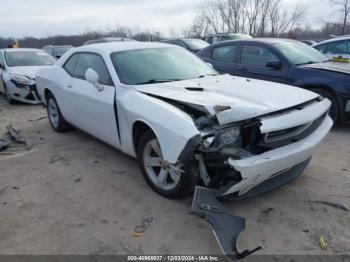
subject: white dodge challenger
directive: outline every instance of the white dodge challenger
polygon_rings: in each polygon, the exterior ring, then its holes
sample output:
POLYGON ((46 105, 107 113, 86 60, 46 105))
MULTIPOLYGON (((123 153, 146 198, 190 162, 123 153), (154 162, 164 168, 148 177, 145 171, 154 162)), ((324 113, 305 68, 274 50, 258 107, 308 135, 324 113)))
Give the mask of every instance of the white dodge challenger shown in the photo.
POLYGON ((182 48, 160 43, 121 42, 91 45, 72 49, 52 66, 41 69, 36 76, 38 93, 46 105, 50 123, 53 129, 58 132, 67 131, 72 125, 119 149, 126 154, 137 157, 140 168, 148 184, 158 193, 169 198, 178 198, 184 196, 193 190, 198 183, 219 190, 219 197, 228 197, 239 199, 264 192, 285 184, 301 174, 309 162, 315 148, 329 132, 333 123, 328 114, 331 103, 313 92, 281 84, 218 74, 212 67, 182 48))

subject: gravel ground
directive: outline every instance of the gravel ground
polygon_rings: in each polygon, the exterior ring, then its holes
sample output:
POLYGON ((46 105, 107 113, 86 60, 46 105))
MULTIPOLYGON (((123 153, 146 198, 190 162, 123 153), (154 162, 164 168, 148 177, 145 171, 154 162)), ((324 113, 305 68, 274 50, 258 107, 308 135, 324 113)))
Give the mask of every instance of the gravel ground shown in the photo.
MULTIPOLYGON (((32 148, 28 151, 23 148, 10 149, 4 154, 0 154, 0 254, 72 255, 101 254, 221 254, 215 239, 206 223, 189 216, 192 197, 179 201, 170 201, 155 194, 145 183, 139 171, 136 161, 113 148, 79 131, 62 134, 53 133, 46 118, 33 122, 27 120, 35 120, 47 116, 44 107, 19 104, 10 107, 0 95, 0 135, 5 133, 7 125, 11 124, 20 131, 32 148), (140 238, 133 235, 135 226, 150 217, 154 218, 146 231, 140 238)), ((258 254, 269 255, 277 255, 350 254, 350 213, 336 208, 320 204, 309 203, 308 199, 315 199, 339 201, 350 207, 350 126, 336 126, 318 149, 311 164, 302 176, 294 182, 282 188, 258 197, 233 204, 226 204, 234 213, 247 219, 246 230, 240 235, 239 244, 242 248, 253 248, 260 245, 264 248, 258 254), (328 242, 327 250, 322 250, 318 243, 321 236, 328 242)))

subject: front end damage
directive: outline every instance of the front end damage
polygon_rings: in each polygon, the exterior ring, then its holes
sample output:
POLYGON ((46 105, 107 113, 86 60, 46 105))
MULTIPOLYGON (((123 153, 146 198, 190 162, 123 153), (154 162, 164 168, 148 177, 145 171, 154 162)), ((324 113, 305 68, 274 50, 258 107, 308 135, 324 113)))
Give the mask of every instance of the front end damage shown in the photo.
POLYGON ((242 120, 229 124, 228 112, 232 110, 230 106, 215 106, 215 115, 206 114, 197 107, 186 104, 172 103, 191 115, 201 135, 190 140, 180 157, 179 162, 185 165, 193 157, 197 160, 200 177, 205 187, 196 187, 192 208, 192 214, 207 221, 211 226, 223 252, 234 259, 240 259, 258 250, 239 252, 237 245, 237 239, 239 234, 245 227, 244 219, 235 216, 219 202, 226 201, 235 201, 258 195, 282 186, 297 178, 308 166, 315 148, 329 132, 333 124, 328 114, 331 102, 320 97, 294 107, 246 120, 242 120))
POLYGON ((32 104, 38 104, 42 103, 36 87, 36 83, 34 79, 31 79, 27 77, 21 76, 9 76, 6 82, 5 81, 6 87, 12 99, 22 102, 32 104))

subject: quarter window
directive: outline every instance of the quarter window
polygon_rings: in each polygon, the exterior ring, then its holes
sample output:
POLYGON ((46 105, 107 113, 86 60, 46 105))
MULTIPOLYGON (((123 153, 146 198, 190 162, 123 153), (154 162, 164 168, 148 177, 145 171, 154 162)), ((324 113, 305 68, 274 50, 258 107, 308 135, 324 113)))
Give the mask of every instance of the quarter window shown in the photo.
POLYGON ((74 77, 85 80, 85 75, 86 71, 90 68, 97 72, 99 76, 100 80, 99 82, 104 85, 113 85, 113 83, 107 68, 103 60, 100 56, 96 54, 86 53, 79 53, 72 56, 68 61, 64 67, 69 74, 74 77))
POLYGON ((270 61, 275 60, 279 60, 274 54, 265 48, 257 46, 251 45, 246 45, 242 47, 242 51, 241 62, 242 64, 260 66, 264 66, 270 61))
POLYGON ((325 54, 327 53, 327 45, 326 44, 320 45, 314 48, 316 49, 322 53, 325 54))
POLYGON ((75 76, 74 74, 74 70, 79 54, 74 54, 74 55, 70 57, 68 61, 65 63, 64 68, 70 75, 74 77, 75 76))
POLYGON ((238 46, 236 45, 230 45, 226 46, 223 46, 215 48, 214 49, 212 55, 213 60, 224 62, 232 62, 235 60, 237 53, 238 46))

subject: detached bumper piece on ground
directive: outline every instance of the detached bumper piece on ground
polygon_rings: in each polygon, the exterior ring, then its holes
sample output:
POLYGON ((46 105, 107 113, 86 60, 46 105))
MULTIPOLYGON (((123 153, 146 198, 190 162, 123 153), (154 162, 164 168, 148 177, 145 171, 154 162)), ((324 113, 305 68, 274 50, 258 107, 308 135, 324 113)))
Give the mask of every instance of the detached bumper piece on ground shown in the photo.
POLYGON ((7 126, 7 131, 3 137, 4 138, 0 139, 0 152, 4 151, 9 148, 9 146, 13 143, 24 145, 27 150, 29 149, 27 142, 20 136, 20 131, 17 130, 12 127, 12 125, 8 125, 10 126, 7 126))
POLYGON ((246 250, 240 253, 237 246, 237 241, 239 234, 245 229, 245 219, 234 215, 218 201, 217 197, 219 196, 219 190, 208 189, 201 187, 196 187, 195 194, 192 206, 192 214, 197 217, 202 219, 209 223, 212 229, 220 247, 224 255, 229 257, 234 260, 240 260, 256 252, 262 248, 258 247, 253 250, 246 250))

